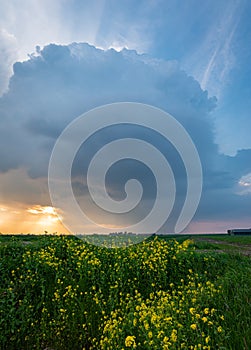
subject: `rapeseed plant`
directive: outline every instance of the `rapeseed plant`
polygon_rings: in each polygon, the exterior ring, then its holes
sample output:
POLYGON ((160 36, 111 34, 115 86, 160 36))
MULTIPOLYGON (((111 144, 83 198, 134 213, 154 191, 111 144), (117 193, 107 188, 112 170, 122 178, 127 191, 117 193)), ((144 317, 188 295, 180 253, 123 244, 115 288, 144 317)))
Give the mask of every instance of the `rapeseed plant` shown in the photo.
POLYGON ((49 346, 55 350, 74 349, 112 350, 117 349, 159 350, 164 349, 224 349, 224 340, 226 336, 225 318, 215 301, 222 295, 223 291, 217 278, 211 272, 216 260, 209 256, 198 259, 191 246, 193 241, 187 240, 182 243, 172 240, 168 242, 158 239, 115 249, 92 245, 70 237, 48 237, 37 246, 24 247, 20 250, 21 254, 15 256, 15 260, 8 254, 1 258, 9 262, 9 271, 4 271, 5 279, 0 290, 0 324, 2 330, 0 336, 0 348, 6 349, 29 348, 43 349, 49 346))

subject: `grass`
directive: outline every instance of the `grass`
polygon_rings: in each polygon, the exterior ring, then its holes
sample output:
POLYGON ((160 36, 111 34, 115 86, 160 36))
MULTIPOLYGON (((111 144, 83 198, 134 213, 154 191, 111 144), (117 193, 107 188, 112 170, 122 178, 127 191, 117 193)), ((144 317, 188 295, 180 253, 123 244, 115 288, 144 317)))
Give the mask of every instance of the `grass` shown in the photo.
POLYGON ((180 241, 156 237, 134 245, 113 249, 92 245, 73 237, 44 236, 7 238, 0 236, 0 349, 14 350, 31 349, 75 350, 84 349, 102 350, 115 349, 163 350, 172 349, 251 349, 251 259, 235 253, 215 253, 215 245, 207 245, 211 253, 197 252, 198 246, 184 237, 180 241), (25 240, 31 244, 22 244, 25 240))
POLYGON ((217 250, 222 249, 222 246, 217 244, 204 241, 196 241, 195 239, 194 243, 194 247, 197 249, 206 250, 217 250))
POLYGON ((213 250, 218 251, 216 250, 231 252, 238 252, 243 250, 238 246, 225 243, 224 244, 224 240, 222 243, 213 243, 205 241, 196 241, 195 239, 194 243, 194 247, 199 250, 213 250))
POLYGON ((186 239, 192 239, 194 242, 194 247, 199 250, 222 250, 230 252, 243 252, 246 250, 251 248, 251 236, 241 235, 236 236, 232 236, 225 234, 217 234, 212 235, 212 234, 198 235, 194 235, 171 235, 173 236, 165 235, 159 237, 167 241, 170 239, 175 239, 180 242, 184 241, 186 239))
POLYGON ((251 245, 251 234, 250 236, 246 235, 231 236, 229 235, 213 235, 212 238, 217 240, 226 242, 231 243, 244 244, 242 245, 249 244, 251 245))

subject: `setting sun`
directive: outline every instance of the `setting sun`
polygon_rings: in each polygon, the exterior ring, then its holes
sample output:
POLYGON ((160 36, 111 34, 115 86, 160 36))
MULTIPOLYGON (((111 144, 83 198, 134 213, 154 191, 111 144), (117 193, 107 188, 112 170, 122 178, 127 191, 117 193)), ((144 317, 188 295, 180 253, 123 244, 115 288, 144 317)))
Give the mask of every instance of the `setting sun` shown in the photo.
POLYGON ((58 232, 59 233, 65 233, 66 231, 65 227, 61 224, 62 214, 59 210, 53 207, 49 206, 36 205, 29 207, 19 206, 18 209, 14 208, 11 206, 0 205, 0 219, 1 229, 3 233, 33 233, 40 234, 45 232, 52 233, 58 232))

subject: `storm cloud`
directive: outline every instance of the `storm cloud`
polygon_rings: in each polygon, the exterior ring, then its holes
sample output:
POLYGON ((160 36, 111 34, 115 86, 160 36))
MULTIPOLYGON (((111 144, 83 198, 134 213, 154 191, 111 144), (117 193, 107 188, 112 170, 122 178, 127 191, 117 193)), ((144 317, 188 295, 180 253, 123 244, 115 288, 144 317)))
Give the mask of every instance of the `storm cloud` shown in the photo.
MULTIPOLYGON (((145 103, 160 108, 174 116, 187 130, 197 149, 202 163, 204 184, 201 202, 194 220, 214 220, 231 217, 247 219, 250 215, 250 191, 240 194, 238 188, 240 179, 251 172, 251 150, 240 150, 236 155, 231 157, 219 153, 215 139, 212 113, 217 103, 216 97, 208 97, 208 93, 202 89, 197 81, 180 68, 177 62, 160 60, 125 49, 119 52, 112 49, 102 50, 84 43, 73 43, 66 46, 51 44, 41 49, 37 47, 35 52, 27 61, 14 63, 8 92, 0 98, 0 112, 1 116, 0 129, 1 137, 0 160, 0 171, 5 173, 14 169, 25 169, 29 177, 38 181, 47 177, 49 159, 56 140, 65 127, 78 116, 91 109, 109 103, 125 101, 145 103)), ((152 132, 127 126, 104 130, 104 134, 96 135, 96 140, 89 140, 90 146, 85 153, 86 164, 81 163, 81 149, 73 166, 73 185, 76 195, 85 198, 88 194, 85 182, 85 176, 88 165, 88 161, 99 147, 109 141, 123 137, 136 137, 153 143, 165 156, 174 170, 175 176, 180 189, 177 194, 184 197, 185 171, 177 152, 168 142, 152 132), (81 175, 84 180, 79 182, 81 175)), ((118 199, 122 199, 124 194, 123 185, 131 173, 130 168, 132 164, 127 163, 109 176, 107 184, 111 195, 118 199)), ((143 209, 149 209, 148 201, 155 196, 155 188, 150 185, 154 177, 142 166, 134 164, 135 177, 143 180, 145 192, 143 209)), ((16 200, 21 202, 25 199, 20 197, 16 200)), ((178 202, 176 210, 180 206, 178 202)))

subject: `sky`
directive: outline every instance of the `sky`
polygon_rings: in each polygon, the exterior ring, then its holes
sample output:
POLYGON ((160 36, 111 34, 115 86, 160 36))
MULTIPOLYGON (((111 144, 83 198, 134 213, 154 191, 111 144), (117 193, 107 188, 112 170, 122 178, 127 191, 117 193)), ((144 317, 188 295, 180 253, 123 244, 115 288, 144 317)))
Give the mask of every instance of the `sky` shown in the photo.
MULTIPOLYGON (((203 173, 203 185, 200 203, 194 216, 183 232, 226 232, 228 228, 251 227, 251 121, 250 117, 251 101, 251 21, 251 3, 247 0, 222 0, 218 1, 180 0, 111 1, 99 0, 95 1, 65 0, 45 1, 23 0, 2 0, 0 6, 0 221, 0 233, 20 233, 67 232, 64 221, 68 214, 60 206, 54 207, 48 191, 48 169, 51 153, 58 138, 65 128, 80 115, 102 105, 118 102, 132 102, 148 104, 171 114, 186 130, 194 143, 200 157, 203 173)), ((187 181, 184 167, 175 148, 152 131, 121 125, 108 128, 81 147, 73 163, 72 172, 73 191, 79 203, 93 220, 118 230, 123 230, 126 220, 134 222, 140 220, 152 206, 156 194, 154 174, 142 164, 126 160, 107 173, 107 188, 111 196, 118 201, 123 200, 125 194, 124 185, 131 177, 141 181, 144 191, 142 201, 135 212, 120 216, 101 211, 90 201, 87 180, 88 163, 101 146, 108 142, 125 137, 135 137, 151 143, 160 150, 168 160, 174 173, 178 189, 174 209, 165 224, 160 228, 160 232, 172 232, 184 199, 187 181)), ((82 232, 97 232, 97 227, 89 223, 77 228, 82 232)))

